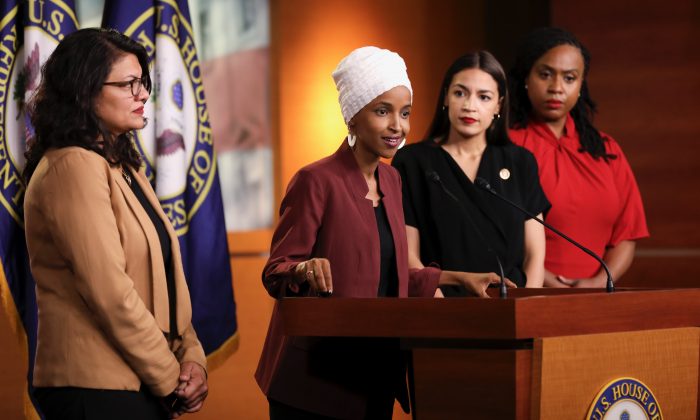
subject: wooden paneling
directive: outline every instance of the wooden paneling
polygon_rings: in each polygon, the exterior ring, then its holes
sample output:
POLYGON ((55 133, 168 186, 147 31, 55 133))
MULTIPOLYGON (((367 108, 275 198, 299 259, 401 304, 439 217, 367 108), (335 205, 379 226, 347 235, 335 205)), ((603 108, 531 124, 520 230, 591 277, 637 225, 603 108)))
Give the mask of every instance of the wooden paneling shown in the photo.
POLYGON ((625 377, 633 377, 648 386, 654 395, 665 419, 687 419, 696 418, 698 387, 698 362, 700 335, 698 328, 681 328, 675 329, 568 337, 558 337, 534 341, 533 401, 539 402, 533 406, 533 419, 581 418, 587 413, 592 402, 602 387, 614 379, 625 377))
POLYGON ((589 81, 593 97, 600 107, 595 125, 613 136, 621 145, 635 173, 643 196, 651 237, 640 241, 638 247, 667 256, 662 259, 651 256, 637 259, 624 284, 664 286, 668 282, 700 286, 700 252, 670 257, 668 251, 689 249, 700 250, 700 196, 697 192, 700 176, 700 126, 697 116, 700 112, 700 47, 700 3, 694 0, 678 0, 671 2, 648 2, 591 0, 585 4, 558 0, 551 2, 552 24, 572 30, 591 51, 592 63, 589 81))
POLYGON ((420 397, 416 403, 416 414, 419 419, 459 420, 466 419, 501 419, 528 418, 530 407, 530 389, 532 350, 423 349, 414 349, 413 354, 415 393, 420 397))
POLYGON ((393 298, 291 298, 280 301, 285 333, 292 335, 324 336, 328 335, 419 338, 437 338, 461 340, 494 340, 494 343, 545 337, 694 326, 700 325, 700 289, 688 289, 603 292, 599 289, 516 289, 508 299, 493 298, 489 299, 475 298, 448 299, 414 298, 399 299, 393 298))
POLYGON ((416 411, 420 419, 489 418, 581 418, 599 389, 615 377, 628 376, 637 378, 652 388, 667 418, 694 418, 697 404, 700 328, 699 289, 624 291, 613 293, 555 289, 518 289, 507 299, 430 299, 426 298, 392 299, 293 298, 280 301, 285 332, 291 335, 320 336, 399 337, 403 348, 413 350, 413 371, 416 411))
MULTIPOLYGON (((620 281, 617 285, 624 287, 698 287, 700 283, 699 271, 700 257, 696 251, 690 255, 682 254, 675 256, 668 256, 660 255, 654 256, 644 255, 636 257, 633 264, 628 272, 620 281)), ((663 248, 655 252, 661 252, 663 248)))

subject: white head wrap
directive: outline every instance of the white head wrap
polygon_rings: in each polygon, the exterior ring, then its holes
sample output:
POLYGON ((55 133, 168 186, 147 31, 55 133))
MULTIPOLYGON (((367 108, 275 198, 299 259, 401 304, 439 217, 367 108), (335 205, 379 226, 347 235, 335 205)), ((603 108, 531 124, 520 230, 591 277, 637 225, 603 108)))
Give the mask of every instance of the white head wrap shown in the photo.
POLYGON ((398 54, 388 50, 370 46, 356 49, 343 59, 332 74, 338 91, 341 110, 346 124, 365 106, 377 97, 397 86, 406 86, 413 97, 412 88, 406 70, 405 62, 398 54))

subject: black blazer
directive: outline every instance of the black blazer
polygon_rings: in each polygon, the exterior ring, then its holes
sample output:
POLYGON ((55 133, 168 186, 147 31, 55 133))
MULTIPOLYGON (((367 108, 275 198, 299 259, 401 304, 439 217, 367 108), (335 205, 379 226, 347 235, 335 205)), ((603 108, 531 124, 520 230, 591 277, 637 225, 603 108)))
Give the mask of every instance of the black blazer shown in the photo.
MULTIPOLYGON (((420 232, 421 261, 425 264, 435 263, 445 270, 476 272, 497 272, 498 268, 493 252, 497 254, 502 262, 505 275, 519 286, 525 286, 526 278, 523 269, 525 216, 497 198, 475 186, 449 154, 431 139, 422 142, 406 146, 397 153, 392 163, 400 172, 403 183, 403 201, 406 224, 417 228, 420 232)), ((531 153, 524 148, 511 144, 501 146, 489 145, 483 154, 477 176, 486 179, 496 191, 535 214, 546 212, 550 206, 540 185, 536 161, 531 153)))

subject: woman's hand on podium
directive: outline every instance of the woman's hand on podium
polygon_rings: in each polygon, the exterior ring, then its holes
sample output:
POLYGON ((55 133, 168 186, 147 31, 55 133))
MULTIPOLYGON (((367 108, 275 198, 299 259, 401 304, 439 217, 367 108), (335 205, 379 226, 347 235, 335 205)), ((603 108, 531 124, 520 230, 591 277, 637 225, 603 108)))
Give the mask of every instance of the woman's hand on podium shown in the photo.
POLYGON ((566 278, 562 276, 558 276, 559 280, 564 283, 569 285, 574 288, 605 288, 607 283, 607 274, 602 270, 594 276, 589 278, 571 279, 566 278))
MULTIPOLYGON (((455 272, 457 271, 442 271, 439 281, 439 285, 455 285, 462 286, 475 295, 481 297, 489 297, 486 292, 486 289, 492 284, 500 284, 500 276, 493 272, 487 273, 455 272)), ((506 278, 505 277, 506 286, 510 288, 516 288, 517 286, 513 282, 506 278)))
POLYGON ((329 296, 333 290, 331 270, 329 260, 325 258, 314 258, 300 263, 294 268, 294 277, 298 285, 308 282, 312 291, 322 296, 329 296))
POLYGON ((544 287, 563 288, 569 288, 573 286, 567 282, 560 280, 564 277, 554 274, 548 270, 545 270, 544 287))

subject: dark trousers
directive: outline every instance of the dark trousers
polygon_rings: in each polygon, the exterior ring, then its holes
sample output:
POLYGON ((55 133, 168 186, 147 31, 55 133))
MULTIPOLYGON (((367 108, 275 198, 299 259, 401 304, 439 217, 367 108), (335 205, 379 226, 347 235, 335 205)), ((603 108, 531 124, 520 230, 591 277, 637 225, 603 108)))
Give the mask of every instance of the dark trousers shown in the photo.
POLYGON ((135 420, 159 420, 168 418, 168 414, 158 398, 151 394, 145 387, 138 392, 134 391, 92 389, 72 387, 45 387, 43 388, 35 388, 34 395, 46 420, 116 420, 120 419, 135 420))

